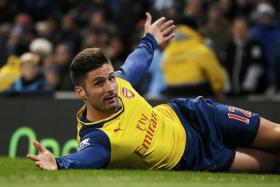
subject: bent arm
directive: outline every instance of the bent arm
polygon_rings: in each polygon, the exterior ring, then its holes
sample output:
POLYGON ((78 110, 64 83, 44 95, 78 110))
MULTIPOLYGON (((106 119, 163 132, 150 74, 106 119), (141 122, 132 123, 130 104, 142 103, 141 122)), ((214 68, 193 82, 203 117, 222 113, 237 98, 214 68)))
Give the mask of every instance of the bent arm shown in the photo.
POLYGON ((116 72, 116 76, 120 77, 126 80, 132 84, 132 85, 136 85, 148 70, 151 64, 153 57, 154 50, 158 47, 158 45, 154 37, 149 33, 148 32, 144 38, 143 38, 138 46, 128 57, 125 62, 120 68, 120 70, 116 72))
POLYGON ((71 154, 57 158, 56 159, 57 164, 59 169, 92 169, 103 168, 109 163, 111 154, 111 150, 110 141, 107 135, 102 131, 93 131, 83 138, 83 139, 80 143, 78 150, 76 153, 71 154))
POLYGON ((94 146, 89 146, 86 148, 82 150, 75 153, 64 156, 57 158, 56 159, 57 164, 59 169, 94 169, 103 168, 109 163, 110 159, 110 153, 104 146, 98 145, 92 145, 94 146))

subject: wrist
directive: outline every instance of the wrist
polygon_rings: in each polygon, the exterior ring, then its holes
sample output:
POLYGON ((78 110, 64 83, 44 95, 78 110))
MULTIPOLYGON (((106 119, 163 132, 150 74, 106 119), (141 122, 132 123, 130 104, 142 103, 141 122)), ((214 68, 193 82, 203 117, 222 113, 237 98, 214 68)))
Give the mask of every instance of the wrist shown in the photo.
POLYGON ((146 33, 146 34, 143 38, 143 40, 146 40, 150 42, 154 50, 158 48, 159 46, 154 36, 150 33, 146 33))
POLYGON ((60 158, 55 158, 55 163, 57 167, 58 171, 59 169, 63 169, 64 168, 62 164, 59 159, 60 158))

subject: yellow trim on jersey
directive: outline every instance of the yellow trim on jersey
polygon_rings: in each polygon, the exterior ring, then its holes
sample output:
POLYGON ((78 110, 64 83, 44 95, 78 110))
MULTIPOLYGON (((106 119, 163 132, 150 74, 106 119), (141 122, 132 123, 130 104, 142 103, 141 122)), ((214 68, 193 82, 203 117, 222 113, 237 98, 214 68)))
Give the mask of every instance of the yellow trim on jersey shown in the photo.
POLYGON ((94 122, 84 122, 80 120, 81 117, 83 113, 86 108, 85 104, 79 111, 76 118, 77 118, 78 123, 80 123, 84 125, 93 125, 103 122, 109 121, 114 118, 125 110, 124 109, 123 103, 121 99, 122 98, 119 98, 121 103, 121 109, 117 111, 117 112, 110 116, 104 119, 94 122))

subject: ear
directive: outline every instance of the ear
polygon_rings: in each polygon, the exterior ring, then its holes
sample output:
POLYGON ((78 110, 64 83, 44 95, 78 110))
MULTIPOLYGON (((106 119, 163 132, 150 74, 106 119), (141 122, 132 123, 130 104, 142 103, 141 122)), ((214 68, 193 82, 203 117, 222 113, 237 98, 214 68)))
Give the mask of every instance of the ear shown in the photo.
POLYGON ((74 86, 74 88, 76 95, 82 99, 86 99, 86 96, 84 88, 80 86, 74 86))

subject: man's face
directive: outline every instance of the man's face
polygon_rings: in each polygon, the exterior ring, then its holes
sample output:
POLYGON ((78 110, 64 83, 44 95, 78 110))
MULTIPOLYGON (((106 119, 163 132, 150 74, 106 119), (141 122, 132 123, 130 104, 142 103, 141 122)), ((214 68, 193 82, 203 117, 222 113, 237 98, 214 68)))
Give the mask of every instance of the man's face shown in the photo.
POLYGON ((30 62, 26 62, 21 65, 21 76, 26 80, 30 80, 28 81, 35 79, 38 74, 40 70, 39 65, 35 63, 30 62))
POLYGON ((240 21, 236 21, 233 25, 233 34, 235 38, 242 40, 247 37, 247 34, 248 30, 246 22, 242 21, 238 20, 240 21))
POLYGON ((87 104, 91 105, 92 108, 100 112, 109 113, 114 113, 119 107, 120 106, 117 94, 117 84, 115 75, 113 67, 109 64, 104 64, 103 66, 97 69, 93 70, 89 72, 88 73, 85 78, 85 83, 84 87, 85 95, 84 99, 86 103, 87 104))

